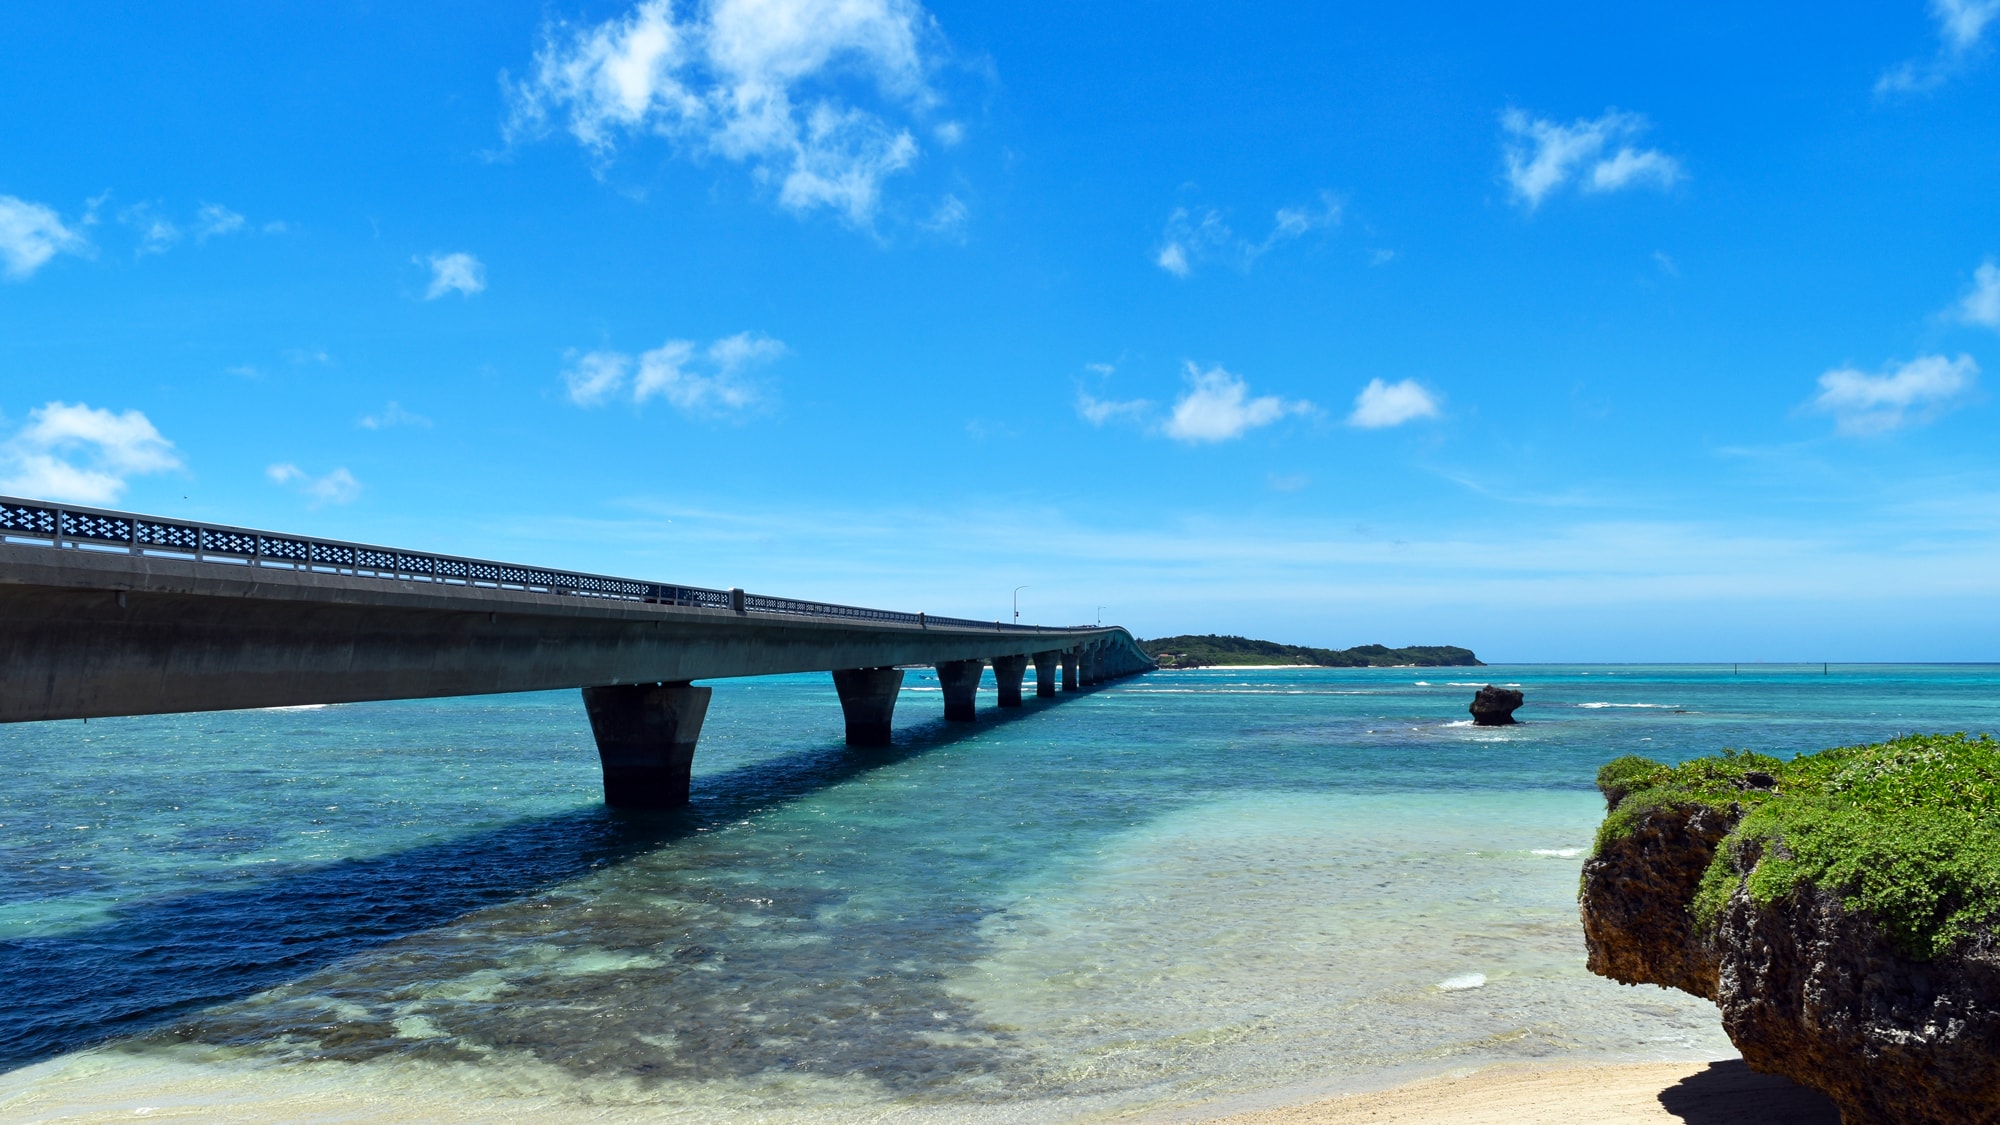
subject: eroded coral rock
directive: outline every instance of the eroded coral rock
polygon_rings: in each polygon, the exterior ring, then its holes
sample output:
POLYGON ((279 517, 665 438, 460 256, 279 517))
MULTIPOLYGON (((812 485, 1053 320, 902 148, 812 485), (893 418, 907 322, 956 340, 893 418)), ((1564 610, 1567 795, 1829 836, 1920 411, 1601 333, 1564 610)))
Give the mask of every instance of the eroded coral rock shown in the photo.
POLYGON ((1514 724, 1513 712, 1523 704, 1524 698, 1522 691, 1497 687, 1489 684, 1479 690, 1469 708, 1475 724, 1482 726, 1509 725, 1514 724))
POLYGON ((1983 866, 1895 834, 1898 816, 1940 816, 1938 809, 1887 809, 1863 824, 1884 826, 1882 840, 1843 886, 1833 886, 1786 844, 1785 832, 1839 830, 1828 808, 1862 790, 1851 778, 1875 781, 1911 761, 1962 780, 1962 791, 1940 798, 1991 808, 1978 794, 1991 765, 1952 759, 1962 745, 1990 755, 1994 744, 1942 737, 1916 754, 1867 756, 1879 746, 1832 752, 1851 756, 1798 767, 1751 755, 1666 767, 1630 758, 1609 765, 1599 779, 1611 810, 1583 872, 1580 900, 1591 970, 1624 983, 1671 986, 1715 1001, 1731 1039, 1751 1067, 1823 1091, 1839 1106, 1845 1125, 1981 1125, 2000 1122, 2000 958, 1983 866), (1897 903, 1898 878, 1937 892, 1930 913, 1868 912, 1861 901, 1897 903), (1819 802, 1789 822, 1779 815, 1788 787, 1797 802, 1819 802))

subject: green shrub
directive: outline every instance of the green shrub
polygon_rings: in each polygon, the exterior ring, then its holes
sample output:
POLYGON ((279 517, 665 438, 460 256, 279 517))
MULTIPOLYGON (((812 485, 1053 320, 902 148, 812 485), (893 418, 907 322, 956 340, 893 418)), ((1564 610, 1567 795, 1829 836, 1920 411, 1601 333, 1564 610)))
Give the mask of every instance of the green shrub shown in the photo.
POLYGON ((1704 806, 1742 819, 1722 842, 1689 907, 1699 928, 1708 929, 1737 888, 1741 866, 1751 867, 1742 883, 1754 902, 1766 906, 1806 885, 1832 890, 1848 909, 1871 916, 1908 955, 1924 960, 1939 956, 2000 916, 2000 741, 1961 734, 1908 735, 1879 744, 1833 749, 1784 761, 1767 755, 1729 751, 1669 767, 1637 757, 1618 758, 1600 770, 1599 785, 1616 804, 1597 834, 1597 851, 1628 834, 1649 811, 1704 806))

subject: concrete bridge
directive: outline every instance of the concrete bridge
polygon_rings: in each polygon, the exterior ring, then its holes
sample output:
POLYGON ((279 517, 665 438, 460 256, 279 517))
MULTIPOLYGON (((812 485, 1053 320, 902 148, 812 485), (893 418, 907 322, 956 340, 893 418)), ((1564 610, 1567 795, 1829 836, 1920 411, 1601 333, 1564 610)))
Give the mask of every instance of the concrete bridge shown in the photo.
POLYGON ((600 756, 608 805, 659 808, 687 803, 690 765, 712 692, 693 680, 814 671, 831 671, 852 745, 886 745, 905 666, 935 666, 947 721, 975 721, 975 697, 986 665, 993 668, 1001 708, 1021 706, 1026 668, 1033 663, 1037 695, 1076 690, 1155 667, 1124 628, 1095 626, 1052 628, 946 618, 546 569, 19 499, 0 497, 0 723, 580 688, 600 756))

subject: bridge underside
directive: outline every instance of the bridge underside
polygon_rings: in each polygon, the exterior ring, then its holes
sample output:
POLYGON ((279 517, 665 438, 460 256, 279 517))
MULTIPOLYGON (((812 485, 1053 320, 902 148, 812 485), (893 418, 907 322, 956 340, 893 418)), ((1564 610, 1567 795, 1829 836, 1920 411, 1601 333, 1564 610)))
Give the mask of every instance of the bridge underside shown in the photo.
MULTIPOLYGON (((374 578, 95 551, 0 544, 0 722, 10 722, 582 688, 606 770, 607 800, 618 805, 657 806, 685 802, 687 767, 706 707, 706 691, 687 687, 692 680, 809 671, 835 671, 851 741, 864 744, 885 739, 896 693, 879 671, 930 664, 957 688, 991 662, 1003 680, 1003 703, 1018 705, 1024 667, 1078 669, 1084 685, 1149 669, 1153 664, 1121 628, 1060 629, 942 628, 582 598, 476 586, 374 578)), ((950 717, 971 717, 970 688, 945 693, 950 717)))

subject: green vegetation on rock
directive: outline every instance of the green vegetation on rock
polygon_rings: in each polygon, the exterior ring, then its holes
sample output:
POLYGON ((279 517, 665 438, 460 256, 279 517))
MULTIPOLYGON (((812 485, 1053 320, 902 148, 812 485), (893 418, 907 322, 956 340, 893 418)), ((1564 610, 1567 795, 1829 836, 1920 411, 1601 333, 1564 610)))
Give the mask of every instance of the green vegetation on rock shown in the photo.
POLYGON ((1138 642, 1143 650, 1167 667, 1266 665, 1301 665, 1330 667, 1447 666, 1477 666, 1482 665, 1471 650, 1453 646, 1417 646, 1390 648, 1380 645, 1365 645, 1343 650, 1290 645, 1235 636, 1207 635, 1182 635, 1138 642))
POLYGON ((1908 735, 1882 743, 1833 749, 1788 760, 1732 751, 1671 766, 1636 757, 1618 758, 1601 768, 1597 783, 1614 805, 1599 831, 1595 852, 1629 834, 1651 811, 1709 811, 1732 823, 1689 906, 1698 928, 1708 930, 1740 886, 1758 905, 1768 905, 1808 885, 1838 894, 1847 909, 1870 916, 1906 954, 1922 959, 1934 959, 2000 917, 2000 741, 1961 734, 1908 735))

